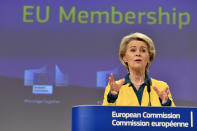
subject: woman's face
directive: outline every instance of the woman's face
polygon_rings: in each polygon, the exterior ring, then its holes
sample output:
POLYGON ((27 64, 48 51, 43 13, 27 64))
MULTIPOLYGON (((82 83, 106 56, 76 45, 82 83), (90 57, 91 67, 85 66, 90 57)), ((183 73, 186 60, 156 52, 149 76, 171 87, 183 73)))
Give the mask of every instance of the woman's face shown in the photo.
POLYGON ((124 57, 123 58, 124 62, 127 62, 130 70, 132 69, 136 70, 134 69, 144 69, 145 71, 145 68, 150 59, 149 57, 148 48, 147 44, 145 42, 136 40, 132 40, 132 42, 131 40, 127 46, 127 49, 124 57))

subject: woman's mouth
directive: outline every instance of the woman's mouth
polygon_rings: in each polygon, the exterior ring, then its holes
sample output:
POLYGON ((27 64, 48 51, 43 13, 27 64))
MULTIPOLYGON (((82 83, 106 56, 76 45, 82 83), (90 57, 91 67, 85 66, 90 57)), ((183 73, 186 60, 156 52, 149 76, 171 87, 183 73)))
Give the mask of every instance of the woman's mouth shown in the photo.
POLYGON ((137 62, 141 62, 143 60, 139 59, 134 60, 137 62))

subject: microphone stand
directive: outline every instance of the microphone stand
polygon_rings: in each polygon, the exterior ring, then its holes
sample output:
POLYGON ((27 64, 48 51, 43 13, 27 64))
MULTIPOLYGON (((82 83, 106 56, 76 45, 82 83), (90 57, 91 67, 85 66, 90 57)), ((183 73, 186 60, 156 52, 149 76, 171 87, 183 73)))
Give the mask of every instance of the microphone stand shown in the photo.
POLYGON ((147 91, 149 95, 149 101, 148 106, 152 106, 151 105, 150 92, 151 92, 150 83, 151 82, 147 82, 147 91))

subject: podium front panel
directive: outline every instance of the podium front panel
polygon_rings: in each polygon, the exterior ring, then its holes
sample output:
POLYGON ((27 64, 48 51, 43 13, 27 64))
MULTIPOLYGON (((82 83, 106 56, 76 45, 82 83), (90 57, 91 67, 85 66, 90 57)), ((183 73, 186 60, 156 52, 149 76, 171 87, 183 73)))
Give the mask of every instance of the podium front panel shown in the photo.
POLYGON ((76 106, 78 107, 73 107, 72 112, 72 131, 129 131, 133 130, 142 131, 174 131, 197 131, 197 108, 193 108, 171 107, 141 107, 121 106, 76 106))

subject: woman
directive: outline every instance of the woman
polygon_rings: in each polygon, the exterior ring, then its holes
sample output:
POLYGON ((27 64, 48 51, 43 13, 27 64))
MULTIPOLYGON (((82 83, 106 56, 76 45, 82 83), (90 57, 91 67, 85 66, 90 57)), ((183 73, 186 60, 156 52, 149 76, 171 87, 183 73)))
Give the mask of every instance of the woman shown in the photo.
POLYGON ((175 106, 171 95, 167 83, 151 78, 148 75, 149 68, 154 59, 155 55, 155 48, 153 42, 149 37, 144 34, 140 33, 134 33, 123 38, 120 45, 119 56, 120 62, 125 66, 129 73, 123 78, 119 81, 115 82, 113 74, 112 73, 109 77, 109 82, 107 87, 106 88, 104 96, 103 105, 109 105, 132 106, 175 106))

